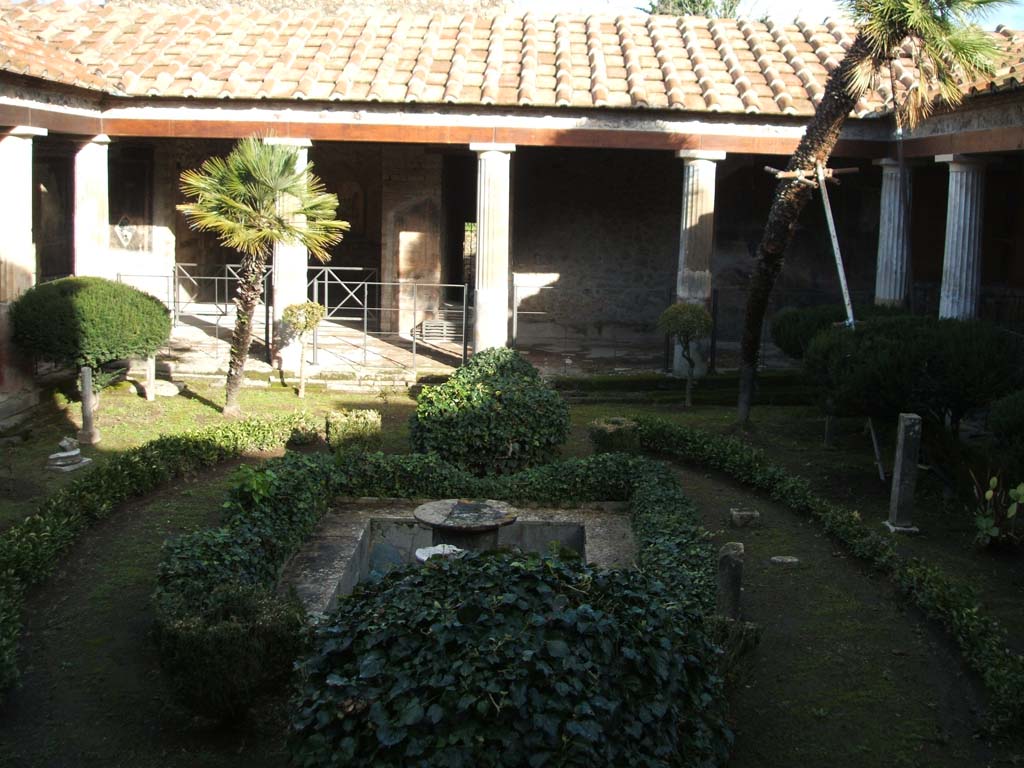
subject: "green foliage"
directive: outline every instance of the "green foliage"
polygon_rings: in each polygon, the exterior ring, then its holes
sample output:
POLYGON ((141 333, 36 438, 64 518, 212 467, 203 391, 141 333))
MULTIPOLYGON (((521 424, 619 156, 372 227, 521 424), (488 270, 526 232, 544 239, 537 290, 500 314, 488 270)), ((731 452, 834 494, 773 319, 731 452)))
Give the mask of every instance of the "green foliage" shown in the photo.
POLYGON ((695 15, 710 18, 735 18, 739 5, 739 0, 651 0, 648 7, 649 13, 679 16, 695 15))
POLYGON ((993 434, 996 449, 1001 462, 1008 471, 1017 473, 1024 478, 1024 390, 1019 390, 993 402, 988 419, 988 425, 993 434))
POLYGON ((815 335, 806 353, 803 366, 808 375, 826 389, 832 411, 838 414, 886 416, 913 411, 941 426, 949 419, 955 426, 969 410, 986 405, 1015 388, 1021 382, 1023 357, 1020 342, 991 324, 978 321, 942 320, 919 317, 902 317, 866 322, 854 329, 837 328, 815 335))
POLYGON ((146 357, 154 353, 169 338, 171 323, 168 311, 157 299, 130 286, 97 277, 70 277, 34 286, 13 303, 10 310, 13 341, 24 353, 38 359, 76 367, 88 366, 94 368, 112 361, 132 357, 146 357))
POLYGON ((328 445, 334 450, 356 448, 366 451, 380 450, 381 444, 381 413, 375 410, 355 410, 351 411, 332 411, 326 415, 325 438, 328 445))
MULTIPOLYGON (((187 637, 172 645, 161 663, 177 690, 191 689, 182 701, 201 712, 223 718, 239 716, 239 681, 227 678, 230 670, 252 670, 268 663, 268 678, 244 674, 246 692, 262 689, 279 677, 280 663, 230 658, 223 673, 205 664, 201 690, 188 683, 197 674, 189 662, 208 644, 211 656, 223 656, 223 631, 210 596, 221 587, 273 589, 282 566, 315 526, 327 500, 336 496, 469 497, 560 503, 614 499, 629 500, 641 574, 605 577, 610 583, 621 577, 631 589, 646 590, 654 615, 629 626, 661 627, 668 616, 673 630, 666 635, 659 629, 651 636, 671 642, 680 637, 687 649, 685 690, 672 703, 684 717, 680 733, 670 736, 694 766, 722 751, 728 737, 721 720, 721 689, 717 671, 717 651, 704 634, 703 615, 714 604, 713 554, 693 508, 668 469, 643 457, 609 454, 546 465, 515 474, 478 477, 431 454, 389 455, 350 450, 335 455, 287 456, 244 471, 230 495, 223 527, 188 535, 166 545, 157 594, 158 638, 164 638, 177 627, 187 627, 187 637), (176 650, 187 642, 188 654, 176 650)), ((515 570, 504 557, 478 560, 488 568, 501 568, 500 577, 490 589, 500 591, 522 573, 526 584, 538 583, 529 571, 515 570)), ((422 655, 419 672, 408 671, 408 683, 426 690, 433 687, 430 658, 422 655)), ((552 717, 562 717, 581 680, 551 695, 552 717)), ((552 640, 563 639, 540 629, 533 642, 521 637, 515 643, 528 643, 540 660, 552 640)), ((479 581, 468 580, 458 591, 436 584, 451 600, 455 595, 488 594, 479 581)), ((413 661, 412 643, 421 643, 424 653, 435 639, 418 633, 398 642, 413 661)), ((393 604, 385 618, 397 632, 402 611, 413 611, 418 603, 393 604)), ((596 661, 586 674, 617 676, 617 670, 599 668, 596 661)), ((356 598, 343 604, 343 610, 371 611, 356 598)), ((313 735, 301 749, 321 750, 313 735)), ((476 709, 474 720, 495 714, 476 709)), ((369 587, 370 600, 386 599, 369 587)), ((511 606, 507 610, 524 615, 527 608, 511 606)), ((476 676, 473 664, 465 660, 467 673, 476 676)), ((320 653, 333 654, 326 640, 320 653)), ((534 560, 540 573, 550 568, 534 560)), ((666 742, 654 740, 652 750, 666 742)), ((646 656, 636 664, 649 664, 646 656)))
POLYGON ((490 349, 475 355, 442 385, 424 387, 419 396, 416 410, 411 419, 411 440, 413 449, 419 452, 437 452, 448 461, 480 474, 514 472, 526 467, 550 460, 567 437, 569 424, 568 407, 558 394, 540 378, 536 370, 512 349, 490 349))
POLYGON ((301 339, 305 333, 315 330, 326 314, 326 308, 321 304, 314 302, 305 302, 288 306, 283 310, 282 319, 287 326, 301 339))
POLYGON ((922 559, 903 557, 890 537, 863 523, 858 512, 832 503, 814 493, 808 480, 790 475, 768 459, 764 452, 749 446, 736 438, 724 437, 654 419, 638 418, 643 448, 693 464, 723 472, 798 512, 818 520, 826 532, 846 545, 852 553, 889 577, 914 603, 948 630, 958 645, 966 662, 981 678, 990 695, 989 725, 993 728, 1007 728, 1024 722, 1024 701, 1019 694, 1024 688, 1024 655, 1009 650, 1005 630, 994 620, 984 615, 976 594, 922 559))
POLYGON ((163 668, 175 671, 169 678, 174 696, 195 713, 217 719, 236 719, 247 710, 255 696, 279 686, 289 678, 296 657, 304 650, 307 633, 305 611, 297 601, 279 599, 269 591, 256 587, 228 584, 215 587, 195 611, 163 612, 155 634, 163 668))
POLYGON ((283 445, 294 438, 308 441, 310 432, 317 433, 312 419, 305 414, 294 414, 267 421, 246 420, 159 438, 115 456, 93 468, 43 501, 35 514, 0 533, 0 689, 8 687, 17 680, 16 648, 20 627, 21 595, 24 588, 39 583, 54 570, 62 553, 93 522, 106 518, 123 502, 150 492, 166 482, 244 453, 265 451, 283 445))
POLYGON ((327 192, 321 180, 311 173, 313 166, 297 167, 298 151, 295 147, 265 141, 258 137, 248 137, 239 141, 226 157, 213 157, 204 162, 199 170, 187 170, 181 174, 181 190, 192 201, 178 206, 192 229, 216 233, 222 244, 247 256, 267 258, 276 243, 301 243, 320 261, 329 261, 328 248, 340 242, 349 227, 348 223, 334 219, 338 203, 336 195, 327 192))
POLYGON ((991 477, 985 486, 975 480, 976 507, 975 512, 975 542, 983 547, 995 542, 1020 542, 1020 537, 1016 530, 1017 517, 1019 506, 1024 500, 1024 482, 1015 487, 1001 487, 998 477, 991 477))
POLYGON ((622 417, 607 417, 593 421, 588 427, 589 438, 596 453, 633 452, 639 451, 639 434, 635 421, 622 417))
MULTIPOLYGON (((813 338, 820 332, 839 324, 845 324, 847 317, 845 307, 839 304, 798 308, 790 307, 782 310, 773 317, 770 324, 770 333, 774 344, 789 357, 802 360, 813 338)), ((857 321, 899 316, 907 314, 904 308, 872 305, 856 305, 853 310, 857 321)))
POLYGON ((701 340, 710 335, 712 328, 712 318, 702 304, 679 302, 668 307, 660 316, 657 323, 659 331, 675 339, 685 348, 689 348, 690 344, 701 340))
POLYGON ((359 589, 334 612, 317 632, 317 651, 300 666, 304 682, 299 709, 293 720, 293 757, 301 766, 444 766, 607 765, 624 766, 703 765, 715 752, 700 724, 707 711, 705 693, 711 673, 700 661, 712 652, 705 636, 689 631, 697 617, 675 606, 673 593, 644 570, 600 571, 576 561, 504 551, 431 560, 426 567, 408 567, 359 589))

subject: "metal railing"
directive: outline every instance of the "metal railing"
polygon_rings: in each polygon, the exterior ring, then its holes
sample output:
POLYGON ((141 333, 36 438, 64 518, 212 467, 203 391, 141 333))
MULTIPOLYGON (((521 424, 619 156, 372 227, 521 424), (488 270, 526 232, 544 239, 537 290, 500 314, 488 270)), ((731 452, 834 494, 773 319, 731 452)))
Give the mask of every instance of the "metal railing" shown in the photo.
POLYGON ((308 270, 307 290, 310 301, 323 305, 326 309, 325 320, 356 320, 366 307, 379 302, 379 298, 376 292, 370 292, 371 285, 375 286, 378 274, 376 269, 361 267, 319 267, 311 266, 308 270))
POLYGON ((468 329, 470 325, 469 286, 465 284, 427 283, 412 281, 385 282, 363 279, 356 281, 339 281, 330 283, 345 300, 332 309, 314 332, 312 349, 314 365, 323 351, 344 355, 349 362, 358 362, 363 367, 385 366, 417 369, 419 356, 426 354, 440 358, 449 364, 466 360, 468 353, 468 329), (411 355, 411 366, 403 365, 405 353, 411 355), (353 352, 360 359, 353 361, 353 352))

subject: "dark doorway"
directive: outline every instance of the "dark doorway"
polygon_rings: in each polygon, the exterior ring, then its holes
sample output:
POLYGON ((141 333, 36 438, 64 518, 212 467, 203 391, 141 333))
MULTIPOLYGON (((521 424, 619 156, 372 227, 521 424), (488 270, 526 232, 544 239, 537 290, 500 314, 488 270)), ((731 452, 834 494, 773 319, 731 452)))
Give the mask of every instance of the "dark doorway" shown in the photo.
POLYGON ((70 147, 62 145, 47 147, 41 142, 37 142, 37 146, 41 145, 34 156, 33 168, 32 233, 36 249, 36 262, 37 282, 43 282, 72 274, 74 269, 73 254, 73 212, 74 208, 73 155, 70 147))

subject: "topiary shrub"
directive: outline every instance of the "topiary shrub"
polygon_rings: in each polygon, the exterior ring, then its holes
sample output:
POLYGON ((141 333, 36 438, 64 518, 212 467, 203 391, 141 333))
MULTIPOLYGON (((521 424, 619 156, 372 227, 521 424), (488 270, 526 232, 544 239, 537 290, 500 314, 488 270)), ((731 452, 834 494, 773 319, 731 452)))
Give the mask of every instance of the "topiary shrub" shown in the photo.
POLYGON ((709 641, 692 624, 664 586, 642 570, 599 571, 576 561, 503 551, 433 559, 424 567, 399 569, 379 582, 357 588, 317 631, 315 654, 299 665, 305 681, 291 727, 294 763, 304 766, 587 766, 700 766, 713 764, 722 740, 720 726, 709 724, 713 671, 701 661, 713 655, 709 641))
POLYGON ((295 600, 282 600, 266 589, 229 583, 215 588, 198 603, 199 610, 174 609, 166 605, 157 606, 163 620, 156 624, 155 638, 161 654, 161 664, 165 671, 174 670, 167 677, 175 697, 195 713, 219 720, 233 720, 244 714, 258 694, 277 687, 290 677, 296 658, 303 652, 308 634, 305 609, 295 600))
POLYGON ((22 351, 33 358, 70 366, 95 368, 112 361, 132 357, 146 357, 153 354, 169 338, 171 327, 169 311, 157 299, 130 286, 97 277, 70 277, 34 286, 13 303, 10 310, 13 341, 22 351))
POLYGON ((805 372, 826 390, 831 412, 841 415, 892 416, 902 411, 915 411, 937 424, 950 423, 955 431, 964 415, 1013 390, 1021 381, 1022 352, 1020 342, 990 324, 978 321, 942 320, 909 316, 869 321, 854 329, 836 328, 819 334, 812 340, 804 359, 805 372))
POLYGON ((513 350, 493 349, 474 355, 467 365, 460 367, 444 384, 424 387, 419 396, 416 410, 411 419, 411 443, 416 452, 437 452, 447 461, 479 474, 505 474, 550 460, 567 437, 569 424, 568 407, 558 394, 540 378, 536 370, 513 350))
MULTIPOLYGON (((795 359, 802 359, 812 340, 819 332, 845 322, 847 318, 845 307, 839 304, 798 308, 790 307, 782 310, 773 317, 770 324, 770 332, 773 343, 788 356, 795 359)), ((853 310, 856 319, 873 319, 897 316, 906 314, 906 310, 900 307, 895 307, 872 305, 856 305, 853 310)))
POLYGON ((326 414, 325 427, 326 441, 329 447, 335 450, 354 448, 369 452, 379 450, 381 446, 381 413, 374 410, 354 410, 352 411, 333 411, 326 414))
POLYGON ((595 453, 635 453, 640 451, 639 433, 635 421, 624 417, 604 417, 591 422, 588 427, 588 434, 595 453))
POLYGON ((678 342, 681 355, 687 364, 687 382, 685 398, 685 406, 692 407, 692 391, 695 375, 696 362, 693 355, 693 345, 710 335, 713 328, 712 317, 702 305, 680 302, 669 306, 660 316, 657 324, 659 330, 678 342))

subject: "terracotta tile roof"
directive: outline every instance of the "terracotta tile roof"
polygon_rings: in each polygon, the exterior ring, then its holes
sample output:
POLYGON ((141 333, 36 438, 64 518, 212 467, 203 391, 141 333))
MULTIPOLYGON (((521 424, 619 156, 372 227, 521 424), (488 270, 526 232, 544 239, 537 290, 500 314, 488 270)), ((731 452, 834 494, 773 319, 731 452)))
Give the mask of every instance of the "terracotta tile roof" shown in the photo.
POLYGON ((96 69, 88 67, 61 48, 50 45, 34 35, 9 25, 0 25, 0 70, 7 71, 75 86, 105 91, 117 91, 115 84, 100 75, 96 69))
MULTIPOLYGON (((24 2, 0 6, 0 69, 131 96, 191 97, 198 99, 262 99, 593 108, 647 108, 730 113, 811 115, 829 76, 851 45, 855 30, 843 21, 785 23, 692 17, 555 14, 495 15, 329 14, 316 9, 272 11, 249 7, 224 8, 24 2)), ((883 110, 893 81, 900 92, 915 82, 909 49, 880 80, 879 87, 855 107, 859 117, 883 110)), ((995 35, 1008 52, 1008 66, 991 84, 992 88, 1015 87, 1024 59, 1024 38, 1002 29, 995 35)))

